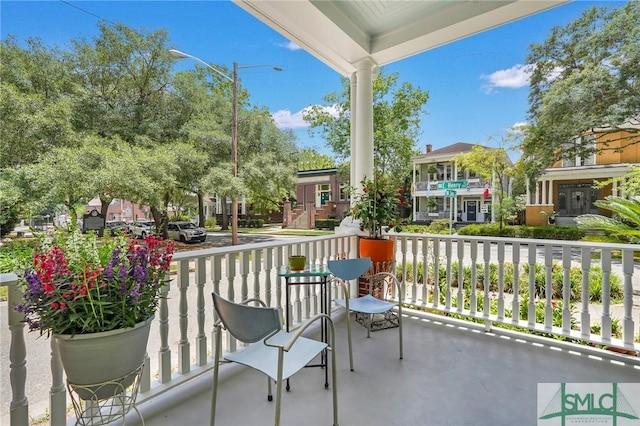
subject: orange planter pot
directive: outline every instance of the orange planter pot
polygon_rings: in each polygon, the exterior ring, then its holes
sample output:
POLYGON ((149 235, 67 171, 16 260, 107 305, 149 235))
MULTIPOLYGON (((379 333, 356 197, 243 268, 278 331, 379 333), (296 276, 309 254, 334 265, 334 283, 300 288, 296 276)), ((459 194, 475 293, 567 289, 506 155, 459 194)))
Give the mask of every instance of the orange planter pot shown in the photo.
POLYGON ((359 241, 360 255, 361 258, 370 257, 373 263, 388 262, 393 260, 394 258, 395 241, 384 239, 373 239, 360 237, 359 241))

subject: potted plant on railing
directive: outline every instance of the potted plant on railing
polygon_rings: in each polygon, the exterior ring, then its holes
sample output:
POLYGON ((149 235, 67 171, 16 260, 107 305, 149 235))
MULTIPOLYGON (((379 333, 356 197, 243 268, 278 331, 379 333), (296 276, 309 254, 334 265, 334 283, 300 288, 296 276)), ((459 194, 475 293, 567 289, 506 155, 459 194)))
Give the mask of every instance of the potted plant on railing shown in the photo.
MULTIPOLYGON (((173 243, 151 236, 141 242, 122 236, 111 238, 98 238, 93 233, 83 234, 77 231, 70 233, 63 231, 42 236, 39 247, 34 250, 32 264, 23 273, 23 301, 15 309, 24 314, 29 329, 54 337, 67 378, 68 387, 83 400, 99 401, 123 394, 134 382, 138 383, 145 355, 150 325, 160 298, 162 286, 168 283, 168 273, 174 249, 173 243)), ((79 411, 73 399, 77 417, 81 417, 84 412, 79 411)), ((135 404, 135 394, 132 399, 135 404)))
MULTIPOLYGON (((347 215, 359 221, 360 231, 366 234, 359 238, 359 256, 371 258, 373 265, 371 274, 382 272, 393 272, 394 266, 395 242, 387 237, 386 232, 392 230, 398 232, 402 231, 401 221, 398 215, 399 207, 407 205, 403 189, 392 190, 389 185, 383 185, 379 180, 371 181, 365 177, 361 182, 361 190, 355 192, 353 203, 347 215)), ((358 281, 358 295, 361 296, 369 293, 368 272, 358 281)), ((381 289, 373 288, 373 295, 379 298, 381 289)))
POLYGON ((384 234, 390 230, 402 232, 401 220, 398 216, 399 207, 407 205, 403 189, 390 190, 380 183, 364 178, 361 182, 361 190, 356 194, 348 215, 360 222, 360 230, 365 232, 369 235, 360 238, 360 257, 370 257, 374 263, 393 260, 394 243, 384 234))

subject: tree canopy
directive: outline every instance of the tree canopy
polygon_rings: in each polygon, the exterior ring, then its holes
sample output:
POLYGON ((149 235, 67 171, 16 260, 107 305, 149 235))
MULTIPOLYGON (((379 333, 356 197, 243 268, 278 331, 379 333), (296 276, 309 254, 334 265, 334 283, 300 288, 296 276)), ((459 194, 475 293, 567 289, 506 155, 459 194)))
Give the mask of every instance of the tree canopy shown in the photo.
MULTIPOLYGON (((399 85, 399 73, 385 74, 382 67, 373 82, 374 158, 374 171, 376 178, 384 177, 393 188, 403 187, 410 178, 411 157, 417 155, 416 140, 419 135, 420 116, 429 96, 428 92, 414 86, 407 81, 399 85)), ((342 77, 342 90, 325 95, 324 100, 328 105, 324 106, 315 105, 308 109, 303 118, 311 124, 310 133, 320 131, 339 160, 347 160, 350 155, 350 80, 342 77)))
MULTIPOLYGON (((532 69, 529 116, 531 131, 522 146, 524 156, 534 158, 540 162, 539 166, 542 170, 561 158, 588 157, 595 149, 589 138, 578 138, 583 135, 593 133, 611 133, 626 129, 629 136, 640 134, 640 24, 640 1, 632 0, 615 9, 595 7, 585 11, 579 18, 565 26, 554 27, 544 43, 531 45, 527 61, 532 69)), ((637 143, 637 138, 620 140, 621 148, 630 143, 637 143)), ((602 146, 597 149, 621 149, 612 144, 602 146)))
POLYGON ((114 198, 122 198, 148 205, 157 223, 166 223, 170 204, 183 202, 188 195, 197 195, 200 201, 206 192, 248 197, 262 211, 279 209, 278 202, 295 186, 296 150, 294 134, 277 129, 268 110, 249 103, 249 94, 239 83, 238 135, 240 178, 231 181, 231 84, 215 75, 207 68, 196 66, 190 71, 172 74, 173 61, 168 53, 169 36, 165 30, 149 31, 132 29, 123 24, 100 22, 98 35, 91 40, 73 39, 68 50, 44 45, 41 40, 31 39, 21 42, 10 36, 0 45, 0 111, 4 119, 0 131, 0 151, 2 155, 0 185, 5 191, 0 219, 3 229, 12 225, 4 218, 14 218, 19 210, 52 211, 56 205, 63 205, 72 213, 77 205, 84 205, 96 195, 101 199, 103 214, 114 198), (275 158, 279 160, 271 164, 264 163, 275 158))

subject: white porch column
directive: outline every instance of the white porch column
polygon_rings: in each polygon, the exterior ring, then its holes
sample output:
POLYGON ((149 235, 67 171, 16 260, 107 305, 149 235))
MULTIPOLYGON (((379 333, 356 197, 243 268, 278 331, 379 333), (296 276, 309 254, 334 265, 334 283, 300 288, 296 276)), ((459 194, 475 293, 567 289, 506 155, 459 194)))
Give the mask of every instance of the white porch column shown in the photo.
POLYGON ((536 184, 535 201, 534 205, 539 205, 540 203, 540 189, 541 181, 537 181, 536 184))
MULTIPOLYGON (((355 158, 357 158, 356 129, 355 122, 357 121, 356 116, 356 112, 357 98, 356 94, 357 90, 357 73, 353 72, 351 76, 350 87, 351 121, 350 130, 350 151, 351 155, 350 180, 350 185, 355 188, 358 187, 360 180, 356 174, 355 163, 355 158)), ((351 194, 351 204, 353 204, 355 194, 351 194)))
POLYGON ((417 164, 413 163, 412 168, 412 185, 411 189, 412 203, 412 217, 414 221, 416 220, 417 204, 416 190, 417 186, 416 177, 416 165, 417 164))
POLYGON ((355 174, 355 182, 354 187, 358 187, 361 180, 365 177, 369 179, 373 179, 374 166, 373 151, 373 101, 372 72, 374 64, 370 59, 364 59, 357 64, 356 79, 356 98, 355 109, 352 104, 352 127, 355 127, 355 150, 356 156, 352 151, 351 160, 351 167, 355 174))
POLYGON ((614 180, 612 184, 612 195, 614 196, 618 196, 618 181, 616 180, 614 180))
POLYGON ((491 202, 492 206, 491 211, 491 222, 494 223, 496 222, 495 210, 494 205, 497 201, 496 192, 495 194, 496 182, 496 175, 495 170, 493 173, 492 171, 491 190, 491 202))
POLYGON ((541 180, 542 190, 542 204, 545 205, 550 204, 548 203, 547 192, 547 188, 548 180, 543 180, 542 182, 541 180))
POLYGON ((549 187, 548 191, 547 204, 550 205, 554 205, 553 196, 553 180, 549 180, 548 183, 549 187))
POLYGON ((532 204, 531 201, 531 193, 529 180, 527 177, 526 182, 526 205, 528 205, 532 204))

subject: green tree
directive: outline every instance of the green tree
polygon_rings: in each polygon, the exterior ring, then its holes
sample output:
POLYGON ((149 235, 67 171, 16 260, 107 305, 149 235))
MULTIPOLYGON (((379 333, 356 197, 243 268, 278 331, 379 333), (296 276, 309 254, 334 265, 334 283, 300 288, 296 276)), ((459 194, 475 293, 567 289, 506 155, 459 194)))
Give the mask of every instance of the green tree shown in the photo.
POLYGON ((26 39, 24 48, 19 45, 15 38, 9 37, 0 44, 0 113, 2 117, 2 126, 0 126, 0 149, 1 163, 3 168, 34 163, 41 154, 53 148, 70 145, 75 137, 72 124, 73 112, 72 98, 76 88, 70 79, 72 74, 70 64, 58 48, 45 46, 40 39, 26 39))
MULTIPOLYGON (((496 194, 499 201, 492 206, 496 218, 501 230, 506 223, 515 217, 515 202, 508 194, 505 187, 507 180, 511 174, 512 166, 504 147, 490 149, 479 145, 474 145, 471 151, 466 152, 456 155, 454 160, 460 168, 469 170, 474 172, 485 180, 494 182, 497 186, 496 194)), ((510 136, 508 136, 500 140, 500 145, 504 145, 510 136)))
POLYGON ((18 175, 18 171, 14 169, 9 168, 7 169, 0 169, 0 237, 3 237, 13 230, 19 220, 19 216, 22 211, 22 207, 24 194, 19 183, 20 179, 18 175))
POLYGON ((31 199, 43 207, 54 204, 63 203, 72 218, 71 225, 76 226, 77 215, 75 207, 79 204, 86 204, 98 193, 100 185, 100 171, 104 160, 102 153, 94 150, 94 146, 90 143, 85 143, 79 147, 61 147, 55 148, 41 157, 40 161, 27 167, 29 179, 33 187, 37 189, 38 196, 31 199))
MULTIPOLYGON (((429 96, 428 92, 414 86, 408 82, 404 82, 399 86, 399 73, 385 74, 381 68, 373 83, 374 157, 374 169, 377 179, 382 176, 386 177, 391 188, 405 187, 410 178, 410 171, 411 158, 417 154, 416 141, 419 134, 420 116, 429 96)), ((340 93, 333 92, 326 95, 324 99, 329 107, 313 105, 304 115, 304 119, 310 123, 310 133, 313 134, 318 128, 340 161, 350 157, 350 80, 342 77, 342 89, 340 93)))
POLYGON ((323 169, 328 168, 332 168, 336 167, 336 162, 334 158, 326 154, 323 154, 314 149, 308 148, 304 148, 299 151, 299 158, 297 167, 299 171, 323 169))
POLYGON ((249 200, 260 213, 266 213, 281 210, 283 201, 295 187, 297 180, 297 149, 295 145, 295 135, 290 131, 282 131, 277 128, 269 111, 265 108, 254 106, 241 115, 242 121, 239 120, 239 145, 240 177, 245 188, 243 195, 249 200))
MULTIPOLYGON (((563 27, 554 27, 543 44, 532 44, 527 60, 532 69, 529 117, 533 130, 523 143, 522 147, 525 158, 535 158, 540 162, 539 171, 549 166, 562 157, 588 156, 595 148, 588 138, 576 138, 582 135, 592 133, 610 133, 625 129, 631 138, 640 132, 640 16, 640 0, 631 0, 617 9, 595 8, 588 9, 576 20, 563 27)), ((623 146, 638 142, 626 137, 620 144, 623 146)), ((604 145, 596 149, 613 150, 617 147, 604 145)))
POLYGON ((93 40, 74 40, 72 54, 75 78, 82 91, 75 101, 77 107, 75 111, 75 126, 77 130, 104 136, 117 135, 127 142, 140 144, 149 141, 156 143, 168 142, 175 139, 182 124, 173 109, 166 107, 166 89, 171 80, 171 68, 172 62, 166 47, 168 39, 166 29, 152 32, 138 31, 120 23, 112 24, 100 21, 99 26, 100 34, 93 40), (138 139, 144 135, 147 139, 138 139))

